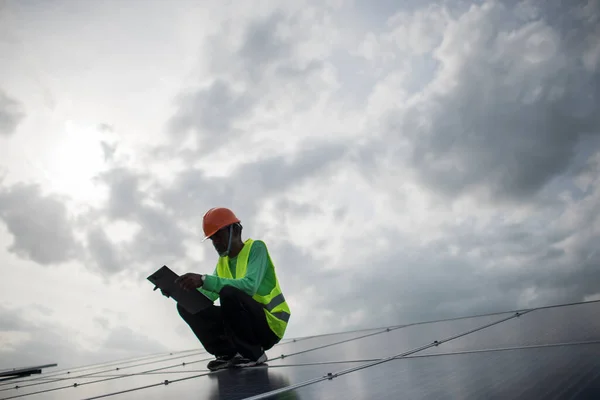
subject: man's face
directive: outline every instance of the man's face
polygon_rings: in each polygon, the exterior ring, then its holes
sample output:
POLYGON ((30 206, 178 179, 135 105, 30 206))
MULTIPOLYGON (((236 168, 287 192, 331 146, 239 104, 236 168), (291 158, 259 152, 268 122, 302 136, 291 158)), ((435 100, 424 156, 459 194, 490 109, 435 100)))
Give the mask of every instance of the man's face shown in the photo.
POLYGON ((227 249, 229 242, 229 237, 230 227, 225 227, 218 231, 210 238, 216 251, 220 254, 223 254, 227 249))

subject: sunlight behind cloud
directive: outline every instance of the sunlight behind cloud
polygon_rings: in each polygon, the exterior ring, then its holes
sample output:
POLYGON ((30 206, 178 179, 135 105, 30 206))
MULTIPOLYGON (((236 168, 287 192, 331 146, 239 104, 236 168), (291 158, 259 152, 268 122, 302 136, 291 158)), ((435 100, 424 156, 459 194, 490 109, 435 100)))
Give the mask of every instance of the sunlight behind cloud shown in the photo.
POLYGON ((101 138, 95 127, 72 121, 66 121, 65 130, 58 140, 53 143, 51 148, 47 149, 47 161, 44 165, 46 178, 48 179, 53 191, 67 195, 79 203, 93 203, 98 202, 102 195, 102 190, 94 184, 93 179, 96 174, 102 171, 104 165, 102 149, 100 144, 101 138))

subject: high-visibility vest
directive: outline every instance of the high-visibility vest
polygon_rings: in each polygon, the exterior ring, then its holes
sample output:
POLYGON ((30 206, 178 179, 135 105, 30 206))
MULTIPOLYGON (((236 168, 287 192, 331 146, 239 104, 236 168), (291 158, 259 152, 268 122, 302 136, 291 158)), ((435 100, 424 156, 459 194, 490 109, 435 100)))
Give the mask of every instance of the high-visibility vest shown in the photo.
MULTIPOLYGON (((267 256, 270 262, 269 265, 275 277, 275 284, 269 294, 262 296, 257 293, 252 296, 253 299, 262 305, 268 324, 271 329, 280 339, 283 338, 291 313, 288 305, 281 291, 269 252, 267 251, 267 256)), ((241 279, 246 275, 248 259, 254 239, 248 239, 244 242, 244 246, 237 256, 236 273, 234 278, 229 267, 229 256, 220 257, 216 267, 218 277, 232 279, 241 279)))

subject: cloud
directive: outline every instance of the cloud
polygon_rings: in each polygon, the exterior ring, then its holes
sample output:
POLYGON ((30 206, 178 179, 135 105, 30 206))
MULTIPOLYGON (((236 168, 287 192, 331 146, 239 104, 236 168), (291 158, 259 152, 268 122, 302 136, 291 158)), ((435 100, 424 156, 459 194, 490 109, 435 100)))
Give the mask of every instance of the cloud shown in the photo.
MULTIPOLYGON (((252 110, 255 100, 247 93, 240 90, 235 90, 228 82, 221 80, 216 80, 208 86, 191 93, 187 93, 178 100, 181 105, 171 122, 173 132, 178 133, 185 132, 189 129, 195 130, 198 140, 202 140, 200 146, 203 152, 213 150, 215 145, 224 143, 232 138, 235 133, 234 126, 239 119, 245 116, 252 110), (206 138, 212 139, 208 144, 204 139, 206 138)), ((179 133, 178 138, 183 137, 179 133)))
POLYGON ((29 313, 22 309, 14 309, 0 308, 0 336, 10 339, 15 338, 14 344, 10 346, 2 346, 0 350, 0 368, 9 368, 56 363, 60 369, 109 361, 119 359, 169 351, 159 342, 139 332, 132 331, 129 327, 113 325, 107 329, 107 323, 102 324, 104 337, 97 345, 100 351, 95 350, 91 347, 86 349, 77 344, 80 338, 74 338, 72 329, 45 321, 32 322, 28 317, 29 313))
POLYGON ((8 136, 14 133, 22 120, 24 119, 25 115, 23 107, 21 103, 9 96, 2 90, 0 90, 0 135, 8 136))
MULTIPOLYGON (((186 60, 175 75, 173 64, 156 63, 141 82, 131 73, 131 88, 146 87, 149 80, 169 89, 153 91, 151 104, 142 96, 134 97, 139 111, 162 110, 139 120, 141 114, 113 106, 98 111, 96 89, 69 80, 67 101, 57 94, 58 119, 80 119, 116 141, 101 143, 105 165, 94 181, 105 188, 106 197, 84 207, 75 224, 66 212, 81 211, 56 195, 42 195, 42 188, 21 184, 0 190, 0 216, 15 239, 11 252, 42 264, 75 261, 78 282, 104 290, 117 298, 106 315, 93 315, 76 327, 62 313, 64 325, 32 324, 39 316, 21 315, 21 309, 0 312, 0 324, 10 330, 10 348, 32 355, 69 332, 77 334, 77 360, 87 363, 108 347, 107 360, 139 340, 139 352, 157 351, 133 326, 153 330, 157 313, 147 318, 142 310, 154 301, 165 330, 156 329, 155 339, 167 348, 196 342, 169 302, 148 287, 145 277, 164 263, 179 271, 212 272, 217 257, 209 243, 200 244, 203 212, 214 206, 229 206, 242 218, 245 236, 266 241, 293 314, 288 336, 297 336, 581 300, 597 296, 600 228, 600 149, 598 109, 598 43, 596 2, 486 2, 423 6, 421 2, 392 15, 381 1, 375 11, 340 3, 338 7, 288 3, 277 6, 211 10, 210 19, 227 13, 226 21, 201 27, 209 33, 201 38, 185 24, 196 25, 201 11, 180 6, 185 23, 171 17, 160 20, 168 28, 171 59, 186 60), (112 317, 118 304, 125 304, 118 324, 112 317), (42 328, 51 332, 40 340, 35 337, 42 328), (118 131, 97 121, 113 121, 118 131), (197 56, 189 54, 191 48, 201 49, 197 56), (180 325, 165 324, 170 317, 180 325), (176 37, 193 38, 175 43, 176 37), (102 328, 100 339, 92 333, 102 328)), ((136 72, 145 64, 130 57, 93 72, 111 82, 121 66, 136 72)), ((134 41, 112 54, 134 54, 134 41)), ((106 104, 121 104, 107 94, 106 104)), ((78 66, 68 74, 76 80, 78 66)))
POLYGON ((73 230, 72 222, 69 217, 67 208, 60 197, 51 195, 44 195, 38 185, 26 184, 16 184, 10 187, 0 188, 0 218, 6 225, 9 231, 13 236, 13 244, 7 249, 12 253, 43 265, 57 264, 72 260, 81 255, 82 249, 75 236, 73 230))
MULTIPOLYGON (((545 17, 522 21, 506 6, 491 1, 480 5, 474 5, 465 13, 442 24, 442 36, 413 28, 423 25, 423 15, 418 13, 412 18, 392 18, 412 41, 421 40, 428 45, 414 44, 407 52, 414 60, 411 65, 418 65, 420 52, 433 47, 428 63, 435 65, 433 76, 422 89, 404 95, 403 102, 398 106, 384 111, 383 117, 387 120, 387 131, 375 149, 386 154, 381 167, 402 165, 424 184, 439 193, 450 196, 480 192, 493 201, 531 199, 555 178, 568 171, 578 145, 599 134, 598 93, 593 89, 600 84, 597 71, 587 69, 582 61, 586 50, 580 43, 593 36, 596 28, 582 26, 581 21, 569 14, 571 23, 579 28, 562 37, 560 28, 549 24, 545 17)), ((434 19, 447 20, 449 12, 439 11, 434 19)), ((404 78, 396 91, 402 93, 404 78)), ((382 42, 391 35, 387 32, 382 35, 382 42)))
MULTIPOLYGON (((320 100, 336 87, 335 70, 325 60, 337 39, 336 30, 332 25, 328 14, 311 6, 298 10, 290 5, 291 9, 277 9, 258 16, 244 17, 245 21, 232 20, 223 24, 220 30, 206 39, 207 52, 213 55, 204 62, 204 69, 199 70, 211 78, 204 78, 192 89, 187 89, 175 98, 176 111, 166 126, 171 138, 170 145, 176 149, 182 145, 186 147, 184 153, 192 151, 188 161, 196 160, 200 156, 218 150, 227 143, 230 151, 245 148, 246 144, 255 140, 255 130, 270 131, 275 117, 294 119, 294 114, 318 107, 320 100), (328 35, 329 42, 319 41, 318 35, 328 35), (194 138, 188 142, 189 133, 194 138)), ((170 154, 173 149, 160 148, 170 154)), ((270 139, 276 139, 272 134, 268 133, 270 139)))
POLYGON ((579 301, 592 297, 599 292, 600 277, 596 272, 600 264, 600 256, 595 245, 600 239, 600 179, 600 150, 588 161, 581 180, 584 193, 575 195, 564 192, 560 201, 541 207, 520 211, 511 206, 490 208, 489 215, 481 207, 476 209, 477 200, 454 201, 452 205, 445 203, 427 203, 426 218, 433 220, 432 229, 418 223, 409 224, 398 221, 396 228, 368 230, 365 235, 369 240, 346 238, 344 243, 346 251, 341 263, 353 275, 343 292, 337 292, 337 301, 330 308, 334 314, 348 315, 349 310, 363 311, 365 315, 358 324, 364 327, 408 321, 425 320, 579 301), (363 297, 355 294, 369 291, 377 292, 378 307, 363 302, 363 297), (376 251, 377 238, 390 238, 391 244, 376 251), (454 213, 439 212, 451 207, 454 213))
POLYGON ((102 141, 101 145, 103 152, 104 157, 104 161, 111 161, 114 159, 115 153, 117 149, 117 145, 113 144, 110 144, 106 142, 102 141))
POLYGON ((241 164, 228 177, 209 177, 203 169, 185 168, 168 182, 162 182, 150 175, 125 166, 116 166, 98 176, 97 180, 108 187, 108 197, 104 208, 92 210, 88 215, 81 217, 80 228, 86 230, 87 246, 91 260, 107 276, 129 269, 140 267, 146 273, 149 264, 176 263, 183 266, 189 263, 190 253, 185 241, 195 242, 201 238, 202 217, 207 210, 215 206, 232 207, 248 226, 259 223, 261 219, 257 215, 265 203, 277 198, 288 189, 313 179, 339 163, 347 153, 347 144, 334 142, 326 144, 306 144, 305 148, 292 155, 268 157, 259 161, 241 164), (137 227, 132 238, 118 243, 108 235, 101 223, 122 221, 137 227))
POLYGON ((95 261, 102 271, 111 274, 119 272, 128 266, 128 262, 118 248, 110 239, 102 228, 98 227, 93 227, 87 233, 88 250, 91 258, 95 261))
POLYGON ((250 162, 240 164, 228 177, 209 177, 200 169, 186 169, 177 175, 171 185, 163 188, 158 192, 161 203, 171 212, 179 218, 200 227, 203 213, 210 208, 221 205, 233 208, 242 217, 251 224, 259 222, 256 216, 265 203, 294 187, 328 173, 329 169, 340 164, 348 150, 345 143, 307 144, 292 155, 273 156, 250 162))
POLYGON ((102 349, 119 356, 113 358, 122 358, 131 357, 132 354, 142 355, 159 353, 169 351, 166 347, 159 342, 141 333, 135 332, 128 327, 124 326, 120 326, 110 330, 108 335, 102 345, 102 349))
POLYGON ((155 183, 149 174, 141 173, 134 169, 121 166, 116 166, 98 175, 97 182, 108 188, 108 198, 103 208, 93 209, 87 214, 82 216, 79 225, 86 231, 88 248, 92 259, 104 274, 110 275, 129 269, 135 270, 136 266, 144 266, 144 274, 148 267, 148 263, 157 264, 184 257, 186 253, 184 242, 188 235, 180 220, 171 215, 162 205, 156 202, 151 188, 155 183), (125 222, 134 228, 133 237, 122 242, 118 243, 108 235, 104 226, 114 222, 125 222))

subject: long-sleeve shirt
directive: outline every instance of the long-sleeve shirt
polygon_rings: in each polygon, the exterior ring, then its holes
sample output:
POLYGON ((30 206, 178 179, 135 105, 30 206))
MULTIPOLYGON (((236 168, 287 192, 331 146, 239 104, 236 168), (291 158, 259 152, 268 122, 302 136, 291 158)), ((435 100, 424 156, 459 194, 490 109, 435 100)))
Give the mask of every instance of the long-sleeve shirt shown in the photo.
MULTIPOLYGON (((275 283, 275 276, 270 264, 266 244, 260 240, 255 240, 253 243, 249 253, 246 274, 242 279, 235 279, 218 277, 216 266, 212 275, 206 275, 203 286, 197 290, 199 290, 214 301, 219 297, 220 290, 226 285, 232 286, 241 290, 251 296, 257 293, 261 295, 265 295, 269 293, 275 283)), ((229 258, 229 266, 232 276, 236 276, 237 256, 233 258, 229 258)))

